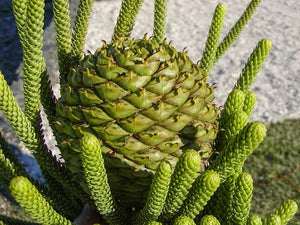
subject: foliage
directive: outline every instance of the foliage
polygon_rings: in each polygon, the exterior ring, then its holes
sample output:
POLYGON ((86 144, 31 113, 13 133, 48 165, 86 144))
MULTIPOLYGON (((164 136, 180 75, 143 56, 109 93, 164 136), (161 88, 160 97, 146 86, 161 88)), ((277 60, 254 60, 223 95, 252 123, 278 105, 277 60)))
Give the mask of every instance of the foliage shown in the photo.
MULTIPOLYGON (((243 166, 247 158, 259 146, 266 134, 266 127, 260 122, 249 122, 256 98, 250 88, 271 48, 271 42, 265 39, 260 41, 247 61, 237 82, 225 103, 218 121, 219 132, 216 141, 212 145, 214 156, 208 160, 209 155, 201 155, 202 149, 193 149, 193 145, 176 149, 181 152, 173 165, 163 160, 158 161, 147 198, 142 206, 126 208, 115 199, 109 179, 110 179, 105 154, 113 155, 118 153, 108 151, 107 143, 94 135, 78 128, 80 142, 75 146, 71 145, 68 139, 60 140, 59 148, 70 144, 80 156, 81 161, 71 156, 62 163, 55 158, 44 142, 40 115, 41 105, 47 115, 55 138, 60 139, 58 127, 71 136, 77 138, 72 127, 61 120, 55 120, 61 105, 52 92, 48 79, 42 52, 42 40, 43 0, 23 0, 14 2, 14 11, 24 54, 23 62, 25 111, 21 111, 0 71, 0 108, 20 139, 36 158, 41 167, 46 184, 40 184, 27 175, 17 161, 3 138, 0 139, 0 181, 10 192, 14 198, 25 210, 28 215, 40 224, 70 224, 79 214, 85 203, 99 212, 103 223, 119 225, 131 224, 135 225, 144 224, 251 224, 262 221, 262 224, 287 224, 297 211, 297 204, 292 200, 287 200, 275 211, 262 219, 256 215, 249 215, 253 184, 251 175, 243 172, 243 166), (73 176, 71 163, 82 166, 83 172, 78 176, 84 176, 87 186, 79 185, 76 181, 78 177, 73 176)), ((152 75, 152 66, 159 65, 163 59, 178 54, 178 66, 184 69, 194 68, 197 73, 190 88, 192 98, 183 106, 191 106, 186 111, 191 114, 194 109, 213 112, 206 114, 208 122, 217 112, 213 104, 204 105, 203 109, 194 102, 199 101, 199 85, 207 85, 207 92, 214 91, 205 83, 213 65, 232 43, 250 18, 260 1, 252 0, 245 12, 229 33, 219 45, 219 41, 225 14, 225 6, 221 3, 216 8, 202 58, 199 65, 192 65, 185 52, 179 54, 163 39, 165 32, 166 0, 156 0, 155 4, 153 38, 133 41, 129 38, 136 16, 143 1, 123 0, 111 44, 104 43, 104 47, 97 52, 100 56, 96 62, 114 78, 115 74, 123 79, 123 73, 112 69, 108 59, 114 53, 117 61, 130 69, 128 73, 131 79, 135 73, 143 75, 133 78, 139 81, 152 75), (146 55, 151 51, 158 52, 141 63, 134 64, 139 61, 136 57, 146 55), (137 54, 133 56, 127 44, 133 47, 137 54), (109 55, 101 55, 102 50, 109 55)), ((54 0, 54 14, 57 34, 58 54, 60 70, 61 92, 68 101, 80 108, 87 102, 97 104, 100 100, 85 89, 79 89, 80 96, 73 92, 68 82, 76 85, 80 84, 79 80, 92 85, 105 79, 89 70, 92 54, 82 55, 88 22, 93 0, 81 0, 72 34, 70 28, 67 0, 54 0), (81 78, 77 76, 76 68, 82 66, 80 73, 81 78), (80 97, 82 105, 78 105, 80 97)), ((203 136, 197 133, 199 125, 195 125, 197 131, 194 140, 202 144, 200 137, 208 142, 213 140, 216 129, 208 127, 203 136)), ((158 148, 160 134, 167 135, 154 125, 155 129, 145 141, 158 148)), ((74 108, 62 105, 61 111, 77 121, 81 114, 74 108)), ((132 109, 125 104, 126 111, 107 106, 116 120, 132 109)), ((25 224, 26 222, 1 216, 1 224, 25 224)), ((173 114, 171 108, 164 109, 164 102, 158 102, 159 114, 173 114)), ((174 62, 166 60, 164 71, 167 75, 171 74, 172 66, 174 62)), ((111 138, 120 134, 116 128, 106 134, 107 127, 103 133, 111 138)), ((178 129, 187 136, 191 133, 188 120, 185 129, 178 129)), ((121 83, 126 86, 132 86, 131 81, 127 83, 125 78, 121 83)), ((155 157, 151 150, 145 158, 155 157)), ((179 154, 170 147, 171 155, 179 154)), ((121 100, 117 97, 116 105, 120 105, 121 100)), ((121 157, 126 161, 126 151, 121 157)), ((202 99, 209 103, 212 98, 202 99)), ((131 87, 136 93, 139 88, 131 87)), ((163 78, 158 76, 158 83, 163 78)), ((193 114, 192 119, 199 117, 193 114)), ((134 147, 139 148, 137 141, 134 147)), ((126 145, 123 141, 121 148, 126 145)), ((91 110, 90 114, 97 113, 91 110)))
MULTIPOLYGON (((245 164, 244 170, 253 175, 254 185, 252 208, 251 212, 265 215, 272 212, 275 205, 279 205, 284 199, 290 198, 294 199, 299 206, 300 200, 300 192, 299 188, 300 184, 299 162, 300 152, 300 134, 299 130, 300 124, 300 119, 288 119, 280 122, 273 123, 268 126, 268 130, 266 138, 254 153, 250 156, 245 164), (257 209, 265 209, 262 211, 257 209)), ((300 224, 300 217, 299 211, 291 222, 293 224, 300 224)))

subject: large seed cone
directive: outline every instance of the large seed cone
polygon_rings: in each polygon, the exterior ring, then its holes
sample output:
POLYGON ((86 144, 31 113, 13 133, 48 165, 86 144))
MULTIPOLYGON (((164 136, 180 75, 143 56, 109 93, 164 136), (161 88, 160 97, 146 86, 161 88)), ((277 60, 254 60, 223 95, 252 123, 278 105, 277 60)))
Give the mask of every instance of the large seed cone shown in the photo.
POLYGON ((61 97, 57 104, 57 119, 56 124, 59 142, 66 167, 70 169, 74 176, 82 186, 86 186, 83 178, 80 159, 79 138, 86 132, 94 133, 103 143, 102 149, 112 191, 120 203, 126 206, 142 206, 146 198, 152 175, 161 161, 166 160, 175 165, 179 157, 186 148, 193 148, 198 150, 204 162, 213 153, 210 144, 216 136, 215 120, 217 116, 218 110, 212 103, 213 97, 213 87, 208 85, 205 75, 199 67, 191 61, 184 52, 177 52, 173 47, 166 43, 158 44, 152 40, 144 38, 139 40, 124 39, 118 42, 107 45, 106 43, 93 54, 88 54, 80 63, 79 68, 72 69, 68 77, 68 84, 62 86, 61 97))

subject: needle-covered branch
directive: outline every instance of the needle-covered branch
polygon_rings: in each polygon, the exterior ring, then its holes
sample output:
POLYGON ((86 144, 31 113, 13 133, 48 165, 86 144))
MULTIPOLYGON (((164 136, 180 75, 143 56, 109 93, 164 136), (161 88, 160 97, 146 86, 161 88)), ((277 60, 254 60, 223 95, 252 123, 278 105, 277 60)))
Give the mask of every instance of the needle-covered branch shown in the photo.
POLYGON ((254 214, 248 217, 246 225, 262 225, 262 220, 260 216, 256 214, 254 214))
POLYGON ((271 221, 276 221, 280 220, 281 223, 279 224, 283 225, 287 224, 289 220, 291 220, 297 211, 298 209, 298 207, 295 201, 291 200, 287 200, 286 202, 282 203, 278 209, 263 220, 263 224, 271 224, 270 220, 271 221))
POLYGON ((66 82, 68 72, 69 72, 71 56, 70 57, 71 49, 71 31, 70 18, 69 1, 67 0, 54 0, 52 1, 53 7, 54 21, 55 25, 56 35, 57 51, 59 68, 60 80, 62 83, 66 82))
POLYGON ((149 222, 156 221, 161 213, 167 196, 168 191, 171 178, 172 170, 170 164, 167 163, 163 161, 157 169, 153 179, 152 182, 146 203, 143 209, 137 213, 137 214, 132 220, 132 224, 139 225, 147 225, 149 222))
POLYGON ((214 216, 210 215, 207 215, 203 217, 200 221, 199 225, 220 225, 220 223, 214 216))
POLYGON ((81 140, 81 148, 82 152, 81 155, 82 163, 86 180, 96 206, 101 215, 105 218, 106 221, 113 225, 119 225, 126 224, 126 220, 127 220, 125 212, 122 208, 118 206, 112 195, 109 184, 101 152, 101 147, 99 142, 95 136, 91 134, 86 134, 81 140))
POLYGON ((190 217, 184 216, 179 216, 179 217, 175 219, 175 221, 173 225, 196 225, 194 221, 190 217))
MULTIPOLYGON (((61 184, 66 187, 67 190, 73 190, 73 192, 78 194, 82 192, 78 190, 78 185, 73 182, 64 168, 56 160, 52 155, 45 144, 42 136, 38 134, 36 130, 32 125, 32 124, 22 111, 18 105, 14 97, 12 92, 6 82, 2 73, 0 71, 0 108, 6 117, 6 118, 15 131, 18 137, 35 157, 40 165, 42 170, 42 172, 45 176, 48 175, 45 179, 55 179, 61 184)), ((50 180, 47 182, 51 182, 50 180)))
POLYGON ((246 64, 242 71, 242 72, 235 86, 235 88, 237 88, 243 91, 248 91, 257 75, 271 49, 272 45, 271 41, 270 41, 266 39, 262 39, 257 45, 248 59, 246 64))
POLYGON ((78 61, 81 59, 84 47, 88 26, 88 22, 94 2, 94 0, 80 0, 80 1, 77 12, 74 26, 71 44, 71 61, 72 65, 77 65, 78 61))
POLYGON ((135 21, 137 15, 144 1, 145 0, 123 0, 122 3, 119 15, 117 20, 112 39, 113 42, 118 41, 120 38, 125 37, 129 37, 133 28, 135 21))
POLYGON ((45 69, 44 60, 42 51, 43 43, 44 10, 45 2, 42 0, 28 0, 26 14, 25 31, 25 37, 26 41, 23 42, 23 78, 25 110, 25 114, 29 119, 32 123, 35 128, 38 129, 40 122, 39 117, 41 98, 40 91, 41 93, 41 77, 42 73, 45 69))
POLYGON ((246 9, 239 19, 231 29, 222 41, 218 47, 216 53, 214 63, 218 61, 219 59, 226 51, 232 44, 235 41, 250 19, 261 1, 262 0, 252 0, 251 2, 246 9))
POLYGON ((253 180, 250 174, 246 173, 241 173, 239 177, 237 178, 235 186, 233 198, 230 210, 231 217, 230 219, 232 224, 243 225, 246 223, 250 210, 250 206, 252 198, 253 184, 253 180))
POLYGON ((216 172, 212 170, 208 170, 204 172, 196 179, 183 205, 179 211, 179 215, 187 216, 193 219, 198 215, 218 188, 220 184, 220 178, 217 172, 216 172))
POLYGON ((167 12, 167 0, 155 0, 154 13, 154 21, 153 36, 153 40, 158 41, 156 42, 161 43, 165 37, 166 24, 167 12))
POLYGON ((187 150, 179 159, 177 163, 171 179, 170 187, 168 193, 164 207, 162 213, 160 217, 161 220, 167 220, 172 218, 177 212, 182 205, 187 196, 192 185, 198 175, 200 168, 201 160, 198 152, 194 150, 187 150))
POLYGON ((218 45, 223 26, 223 23, 225 15, 226 9, 225 5, 221 4, 220 4, 216 7, 215 11, 211 24, 203 55, 200 61, 200 67, 204 70, 206 75, 208 76, 214 63, 215 59, 216 52, 218 45))
POLYGON ((71 225, 72 223, 68 220, 57 213, 38 191, 34 185, 30 183, 30 182, 27 178, 19 176, 12 179, 9 187, 12 195, 17 202, 24 208, 25 212, 29 214, 31 218, 35 219, 38 223, 49 224, 71 225))
POLYGON ((230 144, 225 147, 216 158, 212 163, 210 168, 218 172, 220 176, 221 184, 234 172, 236 168, 240 168, 244 163, 247 158, 258 146, 262 141, 266 134, 266 127, 260 122, 252 122, 243 128, 243 129, 230 144))

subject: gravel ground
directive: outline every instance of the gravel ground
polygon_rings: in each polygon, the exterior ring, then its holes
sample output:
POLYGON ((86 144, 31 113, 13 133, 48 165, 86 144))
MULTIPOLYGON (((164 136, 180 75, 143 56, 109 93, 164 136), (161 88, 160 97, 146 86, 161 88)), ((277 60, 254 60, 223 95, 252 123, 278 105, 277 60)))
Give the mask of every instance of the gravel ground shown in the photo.
MULTIPOLYGON (((258 98, 253 120, 261 120, 267 124, 289 118, 300 118, 299 88, 300 80, 300 40, 298 36, 300 32, 299 16, 300 12, 300 0, 263 0, 259 8, 239 39, 215 66, 212 71, 210 78, 210 83, 217 83, 217 88, 215 92, 217 105, 222 105, 233 86, 252 50, 260 39, 267 38, 273 42, 273 48, 260 73, 254 84, 253 88, 258 98)), ((190 57, 195 61, 199 60, 203 51, 208 30, 215 6, 220 2, 216 0, 203 0, 199 1, 189 0, 173 0, 168 2, 168 22, 166 35, 176 48, 180 50, 187 46, 190 57)), ((5 74, 17 99, 23 108, 22 80, 17 78, 21 75, 18 68, 21 61, 20 51, 10 8, 6 6, 7 0, 1 0, 0 19, 0 68, 5 74)), ((110 40, 121 2, 120 0, 103 0, 95 2, 88 31, 86 48, 95 51, 101 44, 101 40, 110 40)), ((55 39, 53 22, 45 29, 44 52, 49 73, 55 89, 58 93, 59 86, 56 60, 55 39)), ((13 132, 1 115, 0 120, 0 131, 4 132, 7 140, 13 145, 14 149, 20 149, 22 153, 18 153, 23 163, 33 176, 40 178, 40 173, 33 159, 23 146, 15 138, 13 132)), ((152 34, 153 0, 147 0, 139 13, 132 35, 135 39, 141 37, 146 33, 152 34)), ((226 0, 222 1, 227 7, 227 14, 225 18, 223 36, 226 34, 245 8, 250 0, 226 0)), ((73 19, 78 0, 70 0, 72 8, 71 13, 73 19)), ((50 142, 52 146, 56 143, 50 142)), ((51 7, 48 2, 47 7, 51 7)))

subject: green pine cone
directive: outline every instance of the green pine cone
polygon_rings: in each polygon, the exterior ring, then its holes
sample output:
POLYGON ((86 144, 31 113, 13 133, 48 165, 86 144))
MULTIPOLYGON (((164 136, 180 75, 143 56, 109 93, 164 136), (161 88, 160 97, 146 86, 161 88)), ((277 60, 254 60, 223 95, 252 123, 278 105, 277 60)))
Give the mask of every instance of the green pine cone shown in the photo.
POLYGON ((211 103, 214 97, 213 87, 207 84, 207 79, 199 66, 193 63, 184 52, 178 52, 171 46, 164 41, 160 44, 153 40, 144 37, 144 39, 132 40, 125 38, 121 38, 110 44, 105 43, 93 54, 88 54, 80 61, 80 65, 69 72, 67 84, 61 87, 61 97, 58 101, 56 126, 60 148, 67 168, 72 172, 76 180, 85 188, 86 184, 82 178, 82 170, 79 154, 80 150, 78 139, 86 133, 92 133, 102 141, 102 152, 113 194, 120 203, 126 207, 132 207, 143 208, 151 182, 151 178, 161 161, 167 161, 174 167, 180 155, 188 148, 196 149, 204 160, 208 159, 212 153, 211 143, 215 139, 217 131, 215 122, 219 110, 211 103))

